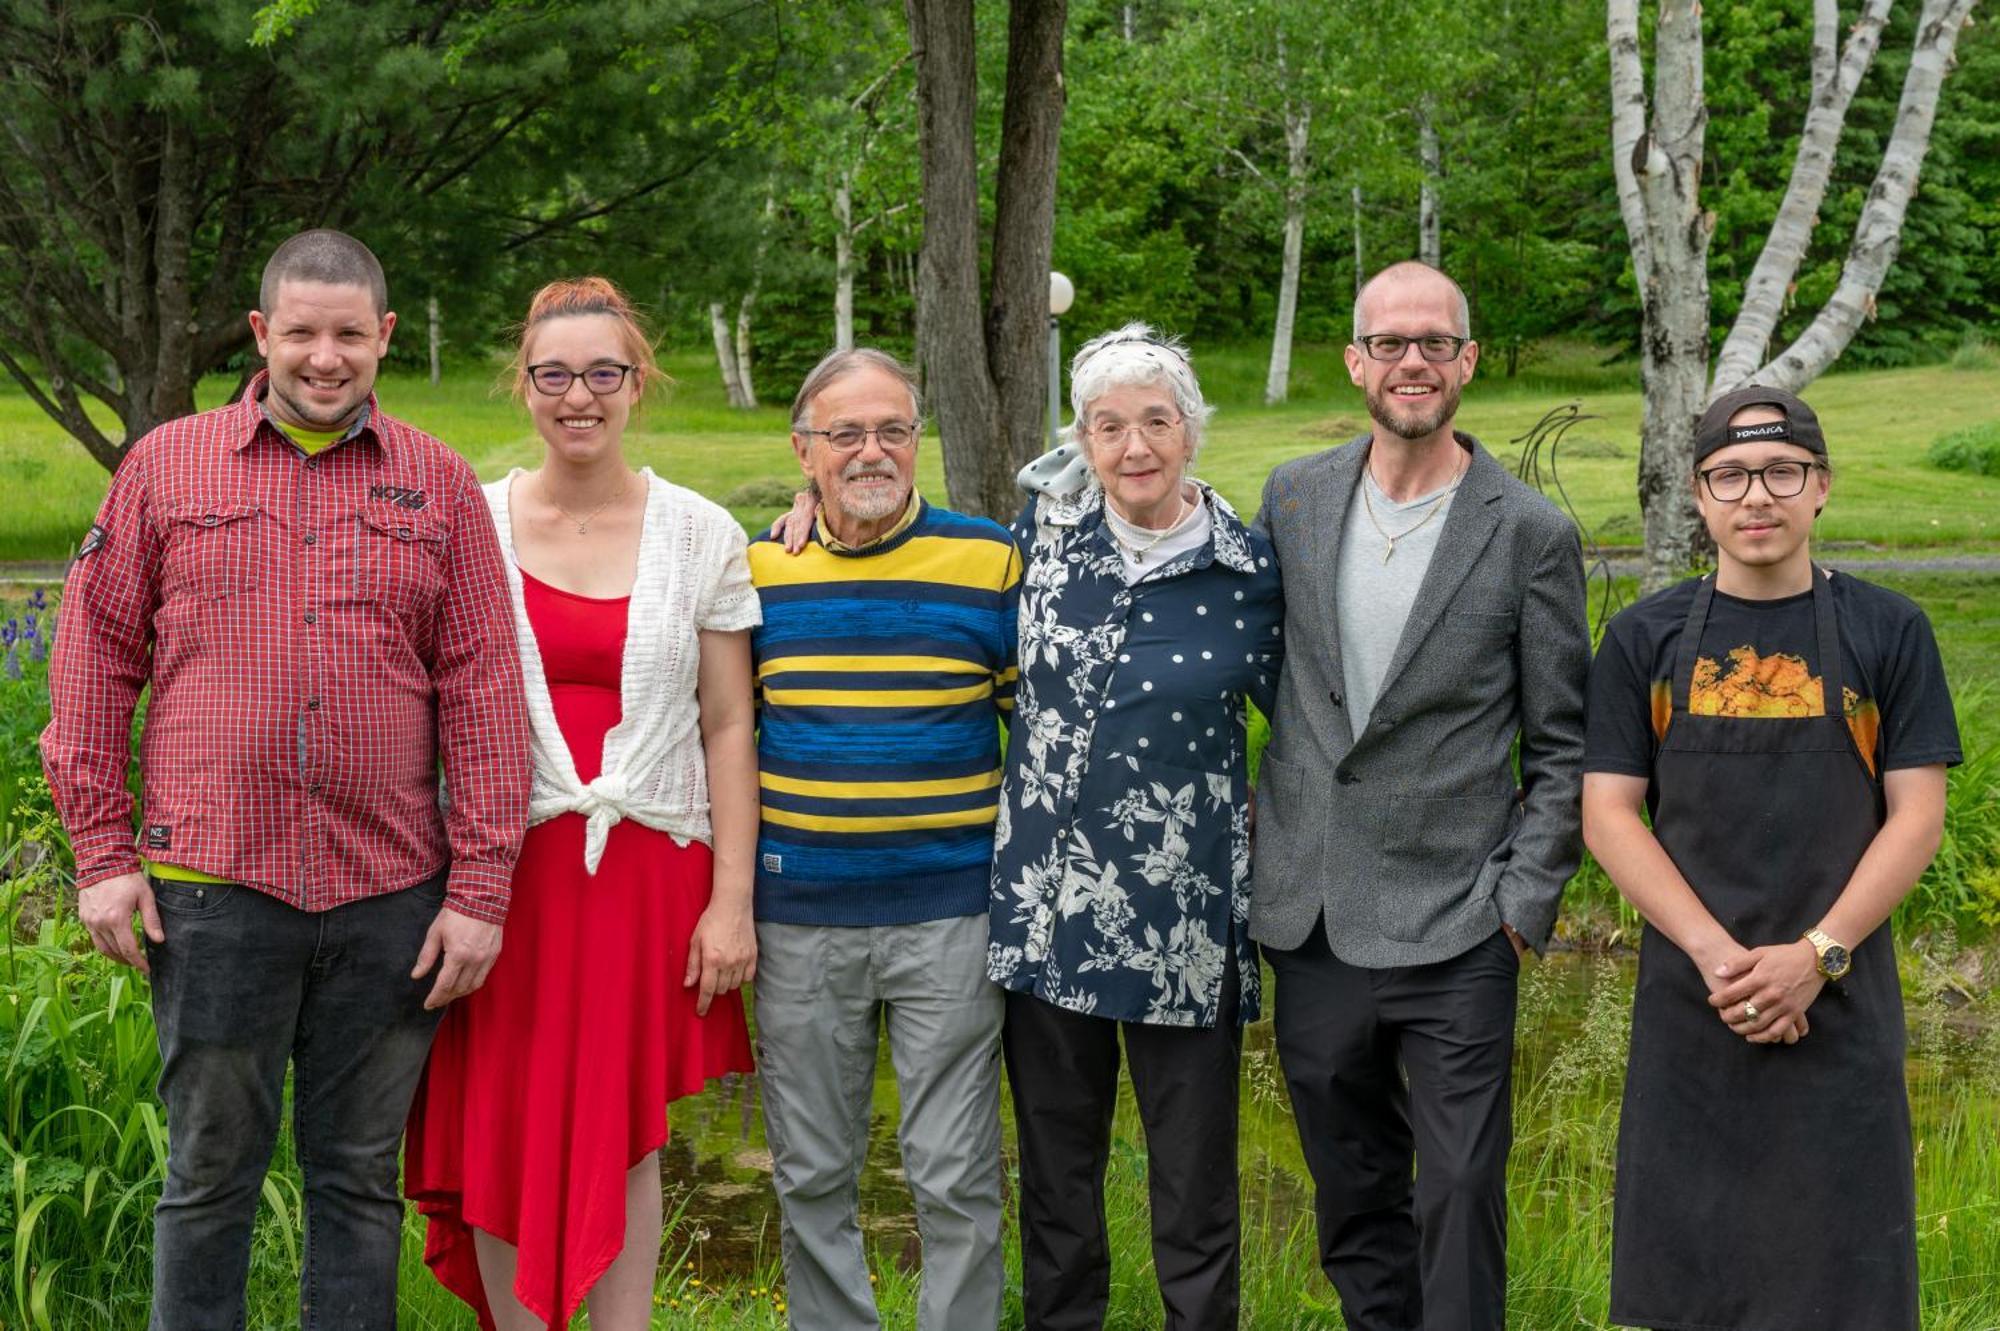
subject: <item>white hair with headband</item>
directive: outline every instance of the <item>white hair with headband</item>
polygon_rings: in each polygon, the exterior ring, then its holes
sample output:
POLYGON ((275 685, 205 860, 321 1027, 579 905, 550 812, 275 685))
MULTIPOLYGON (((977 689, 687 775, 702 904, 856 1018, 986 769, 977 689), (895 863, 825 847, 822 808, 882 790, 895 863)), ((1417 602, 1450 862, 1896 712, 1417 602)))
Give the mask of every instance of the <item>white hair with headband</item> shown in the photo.
POLYGON ((1199 450, 1208 420, 1214 410, 1203 397, 1184 344, 1177 338, 1158 336, 1147 323, 1135 322, 1087 341, 1071 360, 1071 400, 1079 437, 1092 405, 1107 391, 1121 386, 1167 386, 1184 421, 1191 459, 1199 450))

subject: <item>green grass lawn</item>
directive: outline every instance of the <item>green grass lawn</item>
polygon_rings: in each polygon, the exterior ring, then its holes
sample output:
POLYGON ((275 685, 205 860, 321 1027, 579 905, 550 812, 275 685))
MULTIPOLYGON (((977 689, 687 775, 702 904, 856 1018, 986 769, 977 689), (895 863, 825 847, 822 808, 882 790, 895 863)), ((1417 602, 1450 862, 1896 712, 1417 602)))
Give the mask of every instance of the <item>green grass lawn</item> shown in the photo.
MULTIPOLYGON (((1935 437, 2000 415, 2000 369, 1927 368, 1829 375, 1808 390, 1829 435, 1838 479, 1820 534, 1823 540, 1863 540, 1896 547, 1993 547, 2000 542, 2000 479, 1939 471, 1921 460, 1935 437)), ((1551 408, 1573 400, 1596 419, 1576 425, 1555 453, 1556 472, 1583 522, 1607 545, 1636 545, 1641 537, 1635 484, 1641 404, 1633 365, 1604 365, 1590 347, 1556 346, 1529 361, 1515 380, 1476 378, 1461 409, 1460 423, 1510 463, 1520 450, 1509 445, 1551 408)), ((1264 349, 1229 345, 1195 358, 1218 411, 1197 469, 1247 515, 1255 508, 1264 477, 1279 462, 1347 440, 1367 426, 1365 406, 1346 378, 1337 346, 1302 346, 1295 360, 1293 402, 1270 409, 1261 404, 1264 349)), ((751 481, 790 483, 797 473, 786 443, 783 405, 742 412, 727 408, 711 358, 684 352, 666 358, 678 385, 648 407, 627 442, 633 459, 720 501, 751 481)), ((0 396, 0 560, 62 560, 86 530, 108 480, 101 468, 10 383, 0 396)), ((542 450, 524 411, 497 388, 498 374, 490 365, 454 365, 438 388, 402 372, 385 377, 380 390, 386 409, 437 434, 462 451, 486 480, 537 461, 542 450)), ((933 440, 920 458, 920 482, 928 493, 944 496, 940 454, 933 440)), ((778 511, 766 502, 731 504, 746 525, 761 525, 778 511)), ((232 377, 204 381, 198 404, 216 406, 235 385, 232 377)))

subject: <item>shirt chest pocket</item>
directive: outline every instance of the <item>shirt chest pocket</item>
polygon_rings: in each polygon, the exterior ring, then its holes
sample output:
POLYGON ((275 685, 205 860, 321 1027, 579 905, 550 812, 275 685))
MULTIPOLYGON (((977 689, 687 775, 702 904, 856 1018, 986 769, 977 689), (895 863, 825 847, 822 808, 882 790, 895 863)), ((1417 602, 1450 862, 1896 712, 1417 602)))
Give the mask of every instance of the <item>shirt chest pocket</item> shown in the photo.
POLYGON ((355 598, 387 607, 407 621, 427 617, 436 609, 444 587, 444 559, 448 534, 442 525, 425 515, 410 513, 380 515, 361 510, 351 524, 351 577, 355 598))
POLYGON ((214 600, 256 590, 269 553, 265 547, 269 519, 259 504, 236 501, 217 503, 187 503, 174 506, 166 513, 162 589, 165 600, 187 599, 214 600))

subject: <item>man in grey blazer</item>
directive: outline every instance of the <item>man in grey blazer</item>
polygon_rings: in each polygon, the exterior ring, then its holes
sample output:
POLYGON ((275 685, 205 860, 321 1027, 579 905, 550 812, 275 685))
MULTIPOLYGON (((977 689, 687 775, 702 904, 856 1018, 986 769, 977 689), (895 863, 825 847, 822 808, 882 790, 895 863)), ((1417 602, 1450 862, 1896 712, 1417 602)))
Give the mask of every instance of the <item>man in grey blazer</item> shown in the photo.
POLYGON ((1471 1331, 1505 1324, 1505 1164, 1511 1141, 1510 1069, 1520 954, 1548 941, 1563 884, 1578 865, 1584 685, 1590 649, 1579 539, 1573 523, 1453 425, 1460 393, 1477 365, 1464 294, 1444 273, 1406 262, 1380 272, 1359 294, 1347 366, 1375 421, 1371 435, 1277 468, 1266 483, 1258 524, 1274 541, 1285 581, 1287 654, 1258 792, 1251 930, 1276 972, 1276 1037, 1316 1195, 1321 1257, 1352 1331, 1471 1331))

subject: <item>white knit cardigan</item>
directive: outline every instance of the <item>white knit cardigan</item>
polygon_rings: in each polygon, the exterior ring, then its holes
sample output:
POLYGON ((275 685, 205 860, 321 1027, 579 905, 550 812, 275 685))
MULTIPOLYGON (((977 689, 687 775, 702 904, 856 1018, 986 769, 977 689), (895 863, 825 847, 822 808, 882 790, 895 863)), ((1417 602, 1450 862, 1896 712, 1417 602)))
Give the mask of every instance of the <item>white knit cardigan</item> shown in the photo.
POLYGON ((611 827, 624 818, 672 835, 677 844, 712 841, 708 791, 696 696, 699 656, 697 632, 746 630, 761 623, 761 607, 750 578, 744 532, 725 509, 642 468, 647 495, 623 652, 620 687, 623 715, 604 737, 601 775, 586 785, 581 781, 554 714, 539 646, 528 619, 510 519, 510 491, 519 469, 484 488, 505 559, 532 733, 533 777, 528 821, 538 823, 567 812, 586 817, 585 871, 595 875, 611 827))

